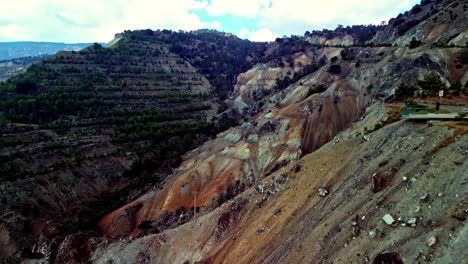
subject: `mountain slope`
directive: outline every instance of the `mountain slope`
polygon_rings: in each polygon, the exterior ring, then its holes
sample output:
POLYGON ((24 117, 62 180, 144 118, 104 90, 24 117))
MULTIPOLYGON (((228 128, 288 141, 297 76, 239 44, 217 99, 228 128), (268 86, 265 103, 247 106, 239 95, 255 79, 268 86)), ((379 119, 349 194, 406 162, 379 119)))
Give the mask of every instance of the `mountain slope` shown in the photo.
MULTIPOLYGON (((375 260, 381 251, 394 251, 409 264, 413 258, 463 259, 464 229, 463 221, 451 217, 452 211, 462 210, 449 205, 463 203, 467 193, 457 183, 466 181, 466 163, 463 159, 466 137, 466 127, 463 122, 457 131, 446 127, 431 128, 401 121, 379 130, 379 124, 390 123, 394 110, 387 110, 376 102, 390 96, 399 83, 413 83, 429 72, 436 71, 448 82, 466 81, 466 74, 456 74, 458 69, 446 67, 448 61, 456 60, 462 48, 422 46, 416 49, 405 45, 393 47, 328 47, 312 45, 282 56, 263 64, 259 64, 239 77, 229 106, 248 117, 243 125, 229 130, 186 155, 183 163, 161 190, 151 191, 102 219, 100 225, 110 238, 91 255, 92 262, 103 263, 109 259, 118 264, 140 259, 149 263, 233 263, 319 263, 375 260), (388 213, 401 218, 400 225, 415 217, 419 221, 415 228, 407 227, 398 232, 396 227, 387 227, 381 218, 388 213), (412 213, 411 205, 427 192, 436 197, 430 209, 412 213), (451 243, 454 249, 439 248, 437 255, 425 244, 432 234, 442 243, 451 243), (385 177, 387 189, 378 194, 372 194, 373 177, 385 177), (407 189, 414 188, 413 195, 397 200, 397 194, 406 192, 403 177, 419 179, 407 189), (444 184, 430 175, 438 175, 448 170, 443 176, 454 180, 444 184), (440 160, 443 165, 433 169, 428 160, 440 160), (369 232, 383 241, 374 247, 369 232), (327 190, 326 199, 318 195, 319 187, 327 190), (442 226, 428 222, 426 218, 443 221, 442 226), (445 229, 451 229, 453 238, 442 235, 445 229), (449 160, 456 160, 458 165, 452 169, 449 160), (457 140, 443 143, 454 134, 457 140), (457 196, 437 195, 449 191, 457 196), (409 149, 419 150, 414 155, 409 149), (405 142, 406 136, 414 140, 405 142)), ((267 51, 281 48, 281 42, 270 44, 267 51)), ((447 1, 444 8, 451 4, 447 1)))
MULTIPOLYGON (((442 83, 453 84, 467 82, 467 66, 459 58, 466 50, 459 44, 434 45, 434 41, 445 38, 446 31, 434 31, 432 38, 419 38, 431 27, 426 27, 428 16, 423 19, 414 25, 418 30, 397 33, 402 29, 393 23, 385 27, 340 28, 335 31, 313 32, 305 36, 280 39, 266 46, 241 43, 231 36, 204 31, 187 34, 164 31, 125 32, 108 50, 95 46, 80 54, 59 54, 44 66, 55 70, 54 64, 59 64, 60 74, 54 79, 43 78, 34 89, 33 95, 64 81, 66 87, 77 87, 76 76, 85 76, 79 59, 97 61, 100 53, 118 53, 109 57, 130 61, 124 78, 145 98, 157 86, 150 77, 154 69, 136 72, 148 58, 167 56, 156 60, 171 69, 175 67, 169 56, 197 70, 189 72, 219 85, 207 88, 221 96, 234 83, 227 82, 235 76, 236 82, 223 106, 218 108, 215 97, 200 98, 213 105, 213 109, 204 109, 201 118, 214 116, 214 122, 232 124, 227 118, 236 118, 240 124, 223 131, 212 127, 197 134, 199 140, 187 140, 195 148, 183 155, 180 163, 174 162, 157 174, 141 170, 142 160, 131 174, 135 179, 144 178, 142 186, 123 181, 121 186, 131 186, 130 191, 105 193, 62 226, 70 227, 70 223, 98 224, 101 232, 93 232, 83 227, 64 233, 61 225, 33 226, 36 236, 24 243, 23 258, 33 262, 38 259, 58 263, 327 263, 371 262, 410 263, 434 260, 443 263, 457 263, 466 258, 466 172, 467 128, 465 121, 416 123, 400 120, 402 105, 384 105, 383 101, 392 96, 401 84, 414 85, 432 71, 442 83), (232 45, 248 46, 248 52, 242 53, 243 62, 234 67, 215 55, 226 54, 232 45), (212 73, 219 67, 228 73, 219 79, 212 73), (68 63, 79 69, 66 74, 68 63), (118 203, 105 203, 119 197, 125 197, 118 203), (406 43, 414 38, 422 43, 406 43), (90 209, 104 211, 99 214, 90 209)), ((34 211, 27 202, 19 208, 10 207, 0 228, 1 253, 12 261, 18 258, 18 223, 15 227, 14 213, 34 211)), ((138 118, 130 128, 121 131, 118 125, 105 123, 104 131, 117 131, 122 138, 109 144, 126 150, 142 144, 131 135, 135 128, 145 129, 138 118)), ((465 5, 453 6, 454 1, 425 1, 420 11, 406 14, 408 21, 422 18, 432 7, 466 16, 465 5)), ((114 77, 114 61, 103 58, 107 63, 89 63, 94 92, 110 85, 91 73, 107 70, 114 77)), ((445 24, 458 39, 466 38, 467 21, 442 15, 436 23, 445 24)), ((30 111, 22 117, 31 122, 75 121, 74 113, 60 113, 54 121, 47 120, 38 112, 30 111)), ((140 156, 168 153, 177 157, 187 148, 172 153, 172 146, 152 151, 157 145, 142 145, 140 156)), ((172 94, 188 90, 188 85, 162 77, 156 80, 170 86, 172 94)), ((96 188, 102 190, 121 184, 111 176, 92 181, 111 185, 96 188)), ((16 189, 3 185, 5 196, 25 189, 16 181, 16 189)), ((134 154, 113 157, 128 167, 134 154)), ((49 181, 58 186, 70 179, 59 175, 49 181)), ((132 109, 140 109, 138 103, 126 101, 132 109)), ((87 116, 92 109, 75 116, 100 119, 87 116)), ((112 84, 124 76, 105 79, 112 84)), ((171 77, 186 76, 186 69, 171 77)), ((85 182, 72 190, 95 183, 85 182)), ((176 137, 168 142, 180 142, 180 137, 176 137)), ((50 71, 38 71, 40 76, 50 71)), ((241 60, 230 54, 232 60, 241 60)), ((28 220, 20 215, 17 219, 28 220)))
MULTIPOLYGON (((7 233, 6 245, 0 252, 1 258, 9 257, 13 261, 22 255, 33 255, 33 245, 46 230, 53 229, 46 237, 61 241, 65 236, 81 230, 95 230, 95 225, 99 217, 144 191, 149 186, 158 184, 180 161, 180 155, 197 146, 215 132, 224 129, 211 121, 218 106, 214 94, 217 89, 199 72, 203 69, 208 72, 220 65, 214 64, 206 65, 199 70, 172 50, 177 35, 172 32, 126 31, 118 42, 108 49, 96 44, 78 52, 60 52, 49 59, 33 65, 26 73, 9 80, 0 87, 0 121, 1 139, 0 188, 2 232, 7 233), (167 40, 161 41, 158 34, 163 34, 167 40), (141 40, 142 36, 155 36, 146 40, 141 40)), ((200 45, 217 45, 225 54, 230 54, 226 43, 241 41, 236 38, 213 32, 200 32, 190 37, 200 45)), ((255 50, 245 46, 246 54, 255 50)), ((232 74, 243 69, 234 67, 232 74)))

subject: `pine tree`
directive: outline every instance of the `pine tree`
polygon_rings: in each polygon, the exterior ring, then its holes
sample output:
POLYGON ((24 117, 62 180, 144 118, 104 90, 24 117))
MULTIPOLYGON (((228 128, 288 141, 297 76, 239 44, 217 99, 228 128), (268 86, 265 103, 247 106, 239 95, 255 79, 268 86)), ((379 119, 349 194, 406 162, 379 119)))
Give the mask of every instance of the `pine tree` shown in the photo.
POLYGON ((446 90, 447 88, 444 82, 443 82, 438 74, 434 72, 430 72, 429 74, 425 75, 423 79, 422 80, 418 80, 417 83, 424 93, 429 94, 436 94, 441 90, 446 90))

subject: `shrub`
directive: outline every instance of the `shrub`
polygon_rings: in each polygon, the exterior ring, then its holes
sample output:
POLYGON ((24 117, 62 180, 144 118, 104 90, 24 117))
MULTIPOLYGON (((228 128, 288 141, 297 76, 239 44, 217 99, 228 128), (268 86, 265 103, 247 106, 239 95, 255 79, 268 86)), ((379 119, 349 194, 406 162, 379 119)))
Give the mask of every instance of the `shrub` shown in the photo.
POLYGON ((459 95, 462 89, 462 85, 461 85, 460 81, 458 81, 454 83, 450 86, 449 90, 449 94, 450 93, 454 95, 459 95))
POLYGON ((341 66, 339 65, 333 64, 335 65, 331 65, 328 71, 329 72, 333 74, 337 74, 341 73, 341 66))
POLYGON ((416 91, 416 87, 409 85, 405 83, 400 83, 402 84, 399 84, 395 91, 395 96, 401 98, 412 97, 416 91))
POLYGON ((350 61, 354 59, 354 57, 353 50, 348 48, 343 49, 340 53, 340 54, 343 60, 348 61, 350 61))
POLYGON ((462 52, 461 53, 458 58, 458 62, 464 65, 468 64, 468 48, 464 48, 462 52))
POLYGON ((313 87, 309 88, 308 92, 306 96, 307 97, 308 97, 316 93, 321 93, 327 90, 327 89, 324 84, 320 84, 318 85, 314 85, 313 87))
POLYGON ((422 42, 419 40, 418 40, 414 37, 413 37, 408 46, 409 46, 410 49, 413 49, 418 47, 421 46, 422 42))
POLYGON ((411 9, 411 13, 414 14, 416 14, 420 12, 421 10, 422 12, 422 10, 421 6, 417 5, 415 6, 411 9))

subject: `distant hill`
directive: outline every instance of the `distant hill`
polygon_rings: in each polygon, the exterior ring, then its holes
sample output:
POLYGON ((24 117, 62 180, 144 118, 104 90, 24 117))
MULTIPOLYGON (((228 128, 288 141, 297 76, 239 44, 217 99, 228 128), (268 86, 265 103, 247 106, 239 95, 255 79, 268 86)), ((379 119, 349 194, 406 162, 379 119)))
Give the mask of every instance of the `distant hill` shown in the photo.
POLYGON ((35 56, 46 55, 52 55, 60 51, 77 51, 89 46, 93 43, 66 43, 44 42, 33 42, 27 41, 25 42, 0 42, 0 60, 8 60, 23 57, 35 56))
POLYGON ((21 73, 24 73, 31 64, 47 59, 50 55, 41 55, 39 56, 31 56, 18 58, 7 60, 0 60, 0 82, 5 81, 11 77, 21 73))

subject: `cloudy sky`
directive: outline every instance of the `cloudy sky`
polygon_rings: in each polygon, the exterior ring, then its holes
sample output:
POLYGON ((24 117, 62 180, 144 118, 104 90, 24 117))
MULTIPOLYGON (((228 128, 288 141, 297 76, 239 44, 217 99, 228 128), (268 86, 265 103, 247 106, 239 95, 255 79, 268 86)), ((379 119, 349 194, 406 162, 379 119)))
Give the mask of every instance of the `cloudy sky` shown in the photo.
POLYGON ((76 42, 108 42, 113 38, 114 34, 129 29, 155 29, 190 30, 202 28, 210 28, 233 33, 240 37, 257 41, 268 41, 280 36, 294 34, 302 35, 306 30, 329 28, 333 29, 339 24, 345 25, 377 23, 383 20, 387 20, 410 8, 421 0, 260 0, 5 0, 0 9, 0 41, 39 41, 76 42))

